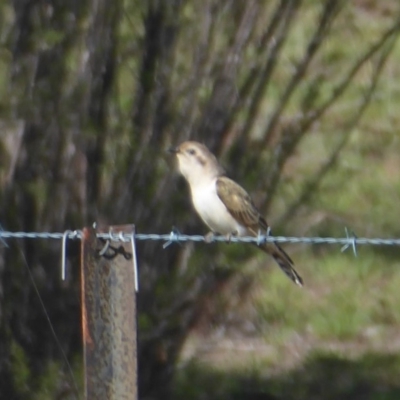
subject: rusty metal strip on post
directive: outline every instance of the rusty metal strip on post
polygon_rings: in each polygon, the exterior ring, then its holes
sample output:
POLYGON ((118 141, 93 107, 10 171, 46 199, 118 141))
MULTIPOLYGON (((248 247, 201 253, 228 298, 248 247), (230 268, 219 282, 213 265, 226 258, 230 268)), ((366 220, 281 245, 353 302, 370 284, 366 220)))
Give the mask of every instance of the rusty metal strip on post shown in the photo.
MULTIPOLYGON (((83 231, 82 244, 81 277, 82 299, 82 320, 85 372, 85 400, 137 400, 137 346, 136 323, 136 298, 132 265, 132 255, 131 242, 109 242, 105 248, 105 243, 96 237, 96 230, 86 227, 83 231), (103 257, 98 254, 102 249, 106 249, 103 257)), ((128 234, 134 232, 134 226, 130 225, 110 227, 113 233, 123 232, 128 234)))

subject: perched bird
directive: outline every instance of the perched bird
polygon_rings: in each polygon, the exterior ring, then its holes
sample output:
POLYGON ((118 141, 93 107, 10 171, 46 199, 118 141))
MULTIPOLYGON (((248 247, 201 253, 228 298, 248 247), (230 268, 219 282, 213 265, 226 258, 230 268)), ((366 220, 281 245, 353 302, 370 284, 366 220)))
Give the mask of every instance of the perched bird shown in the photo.
MULTIPOLYGON (((174 148, 168 150, 176 155, 181 173, 185 178, 190 186, 192 201, 197 212, 206 225, 215 233, 229 236, 258 236, 260 230, 267 231, 269 227, 267 223, 253 203, 248 193, 237 183, 225 176, 225 172, 213 154, 203 144, 193 141, 187 141, 174 148)), ((303 286, 303 280, 295 270, 293 261, 277 243, 267 242, 258 246, 265 252, 271 255, 288 277, 299 286, 303 286)))

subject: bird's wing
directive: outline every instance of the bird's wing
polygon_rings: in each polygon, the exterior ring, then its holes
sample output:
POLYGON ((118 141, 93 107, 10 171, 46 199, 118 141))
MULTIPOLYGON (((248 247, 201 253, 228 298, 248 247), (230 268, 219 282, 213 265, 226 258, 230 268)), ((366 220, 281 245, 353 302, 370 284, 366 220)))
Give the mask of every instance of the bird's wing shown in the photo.
MULTIPOLYGON (((231 214, 241 225, 246 226, 250 234, 257 236, 259 228, 268 230, 268 225, 254 205, 248 193, 240 186, 233 181, 226 177, 218 177, 216 184, 217 194, 228 210, 231 214)), ((284 250, 276 243, 267 242, 260 245, 261 249, 274 257, 282 270, 299 286, 303 286, 303 280, 293 267, 293 262, 284 250)))
POLYGON ((229 178, 222 176, 217 179, 216 186, 217 193, 220 199, 231 214, 241 225, 251 228, 257 235, 258 228, 268 230, 268 225, 264 218, 261 215, 254 205, 248 193, 239 185, 229 178))

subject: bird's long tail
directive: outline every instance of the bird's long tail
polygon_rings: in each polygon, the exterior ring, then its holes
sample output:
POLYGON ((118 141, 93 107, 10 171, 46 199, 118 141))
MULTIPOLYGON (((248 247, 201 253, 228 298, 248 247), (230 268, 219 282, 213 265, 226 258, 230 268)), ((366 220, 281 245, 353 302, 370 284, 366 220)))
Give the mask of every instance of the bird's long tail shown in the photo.
POLYGON ((302 287, 303 285, 303 281, 301 277, 294 268, 294 263, 285 251, 276 243, 267 242, 259 246, 262 250, 271 255, 275 260, 286 275, 294 282, 298 285, 302 287))

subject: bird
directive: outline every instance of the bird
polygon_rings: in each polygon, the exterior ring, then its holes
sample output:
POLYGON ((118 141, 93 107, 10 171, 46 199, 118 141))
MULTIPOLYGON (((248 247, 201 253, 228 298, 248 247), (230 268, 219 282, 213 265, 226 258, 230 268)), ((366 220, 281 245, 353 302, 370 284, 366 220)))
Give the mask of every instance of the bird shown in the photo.
MULTIPOLYGON (((194 141, 186 141, 175 147, 171 147, 168 151, 176 156, 179 170, 189 185, 190 189, 192 202, 196 211, 205 224, 212 230, 209 235, 218 234, 225 235, 229 238, 233 236, 247 236, 258 237, 260 231, 269 232, 269 227, 266 221, 254 204, 246 190, 233 180, 227 177, 224 169, 220 164, 215 156, 204 144, 194 141)), ((294 268, 294 263, 287 253, 275 242, 264 242, 258 246, 263 251, 272 256, 284 273, 297 285, 303 286, 303 280, 294 268)))

